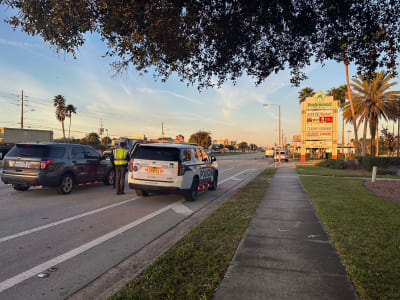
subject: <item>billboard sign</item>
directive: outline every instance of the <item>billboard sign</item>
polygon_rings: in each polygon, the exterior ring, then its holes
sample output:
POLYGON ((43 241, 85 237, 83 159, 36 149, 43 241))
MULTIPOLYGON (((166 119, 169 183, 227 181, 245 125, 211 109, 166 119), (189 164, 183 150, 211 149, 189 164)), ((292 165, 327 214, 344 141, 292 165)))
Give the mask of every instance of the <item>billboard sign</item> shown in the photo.
POLYGON ((302 131, 301 135, 302 161, 305 161, 306 149, 311 149, 316 148, 328 150, 332 152, 332 156, 333 158, 337 157, 337 117, 338 101, 335 101, 332 96, 326 96, 320 90, 312 97, 307 97, 306 100, 301 103, 302 115, 302 121, 301 125, 302 131))

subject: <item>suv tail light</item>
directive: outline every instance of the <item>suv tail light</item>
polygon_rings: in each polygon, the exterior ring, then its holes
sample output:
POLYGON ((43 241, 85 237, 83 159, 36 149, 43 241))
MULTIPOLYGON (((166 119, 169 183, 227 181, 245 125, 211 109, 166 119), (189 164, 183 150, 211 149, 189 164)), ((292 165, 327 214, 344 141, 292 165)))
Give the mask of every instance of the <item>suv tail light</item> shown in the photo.
POLYGON ((52 163, 54 161, 52 160, 42 160, 40 165, 40 169, 46 169, 48 165, 52 163))
POLYGON ((130 162, 130 171, 133 172, 134 165, 134 161, 133 158, 130 162))
POLYGON ((183 176, 185 172, 185 166, 181 163, 183 162, 178 162, 178 176, 183 176))

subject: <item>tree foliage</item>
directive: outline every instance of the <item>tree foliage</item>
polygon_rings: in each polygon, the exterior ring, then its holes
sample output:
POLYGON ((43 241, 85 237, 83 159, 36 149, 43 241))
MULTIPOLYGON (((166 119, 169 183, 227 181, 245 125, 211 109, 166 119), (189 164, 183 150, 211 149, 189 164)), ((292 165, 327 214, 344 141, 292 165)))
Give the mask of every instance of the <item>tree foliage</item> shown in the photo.
MULTIPOLYGON (((378 125, 380 119, 384 119, 385 121, 396 120, 399 115, 400 91, 390 89, 398 83, 392 80, 393 78, 388 72, 380 71, 371 81, 361 75, 357 78, 353 79, 352 88, 355 92, 352 93, 356 118, 360 125, 363 121, 365 127, 368 123, 370 129, 371 143, 375 140, 375 136, 378 125)), ((344 107, 344 118, 349 121, 352 117, 348 102, 344 107)), ((373 156, 375 153, 375 148, 373 144, 371 146, 373 156)))
POLYGON ((202 148, 208 149, 211 144, 211 137, 209 132, 203 131, 198 131, 190 136, 189 141, 189 143, 194 143, 198 145, 204 147, 202 148))
POLYGON ((299 103, 300 103, 306 100, 307 97, 311 97, 314 96, 315 92, 314 91, 311 87, 306 87, 302 89, 298 92, 298 97, 299 103))
POLYGON ((333 96, 333 99, 339 101, 339 106, 342 107, 345 103, 347 97, 348 99, 347 92, 347 87, 346 85, 342 85, 336 88, 332 88, 327 91, 327 95, 329 96, 333 96))
POLYGON ((112 139, 110 137, 106 136, 101 139, 101 144, 105 146, 107 146, 111 144, 112 143, 112 139))
POLYGON ((64 123, 66 116, 66 105, 64 96, 60 95, 58 95, 54 97, 53 102, 53 106, 54 106, 56 110, 55 113, 57 120, 61 122, 62 128, 63 137, 64 143, 65 141, 65 132, 64 123))
POLYGON ((238 144, 238 147, 243 151, 248 149, 248 143, 246 142, 242 142, 238 144))
POLYGON ((277 1, 241 0, 214 1, 210 0, 184 1, 151 0, 147 1, 97 0, 43 0, 39 1, 21 0, 2 0, 3 4, 14 9, 18 13, 7 20, 12 26, 32 35, 39 35, 57 49, 76 54, 79 47, 84 44, 87 33, 97 33, 109 48, 105 55, 115 58, 113 69, 120 73, 132 66, 142 72, 154 69, 155 75, 165 80, 174 72, 189 84, 198 84, 199 88, 221 84, 227 80, 236 81, 243 73, 254 77, 256 83, 260 83, 271 74, 289 67, 292 73, 292 82, 296 84, 306 77, 302 70, 313 59, 320 63, 330 59, 355 63, 360 74, 371 76, 379 66, 395 71, 397 54, 400 48, 400 2, 391 0, 281 0, 277 1))
POLYGON ((99 135, 95 132, 92 132, 88 134, 83 138, 81 139, 81 143, 87 145, 89 145, 97 149, 98 149, 101 144, 99 135))

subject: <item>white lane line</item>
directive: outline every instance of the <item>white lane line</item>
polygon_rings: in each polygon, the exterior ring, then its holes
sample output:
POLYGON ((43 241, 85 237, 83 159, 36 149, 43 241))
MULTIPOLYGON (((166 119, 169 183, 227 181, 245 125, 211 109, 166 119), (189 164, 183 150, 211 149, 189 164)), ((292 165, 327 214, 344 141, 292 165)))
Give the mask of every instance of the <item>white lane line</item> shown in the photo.
POLYGON ((258 170, 256 169, 246 169, 248 170, 244 170, 230 177, 218 182, 218 184, 222 184, 226 182, 227 181, 231 180, 235 178, 243 173, 248 172, 246 171, 258 170))
POLYGON ((130 199, 110 205, 90 211, 74 216, 64 219, 51 223, 37 227, 24 231, 11 235, 0 238, 0 243, 26 235, 42 230, 56 226, 70 221, 100 212, 111 208, 131 202, 136 200, 140 197, 135 197, 130 199))
POLYGON ((218 173, 220 174, 224 173, 234 168, 235 167, 232 167, 228 169, 225 169, 218 173))
POLYGON ((189 215, 193 213, 193 211, 183 204, 181 203, 180 203, 176 205, 172 208, 176 213, 185 215, 185 216, 189 215))
POLYGON ((160 214, 172 208, 182 202, 182 199, 167 206, 145 216, 137 220, 126 225, 81 246, 43 263, 4 281, 0 283, 0 293, 24 281, 29 278, 47 270, 49 268, 62 263, 112 238, 123 233, 160 214))

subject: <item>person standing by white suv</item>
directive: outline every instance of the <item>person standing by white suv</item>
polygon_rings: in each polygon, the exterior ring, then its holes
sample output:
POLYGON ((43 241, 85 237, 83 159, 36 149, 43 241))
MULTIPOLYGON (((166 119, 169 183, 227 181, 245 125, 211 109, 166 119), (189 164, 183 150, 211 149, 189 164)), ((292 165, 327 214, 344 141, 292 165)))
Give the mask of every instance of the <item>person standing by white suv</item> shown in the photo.
POLYGON ((113 163, 115 167, 115 184, 117 192, 117 195, 126 193, 124 192, 125 174, 126 170, 130 157, 128 152, 125 148, 125 143, 121 142, 119 146, 120 147, 118 147, 112 151, 112 155, 111 160, 113 163))

